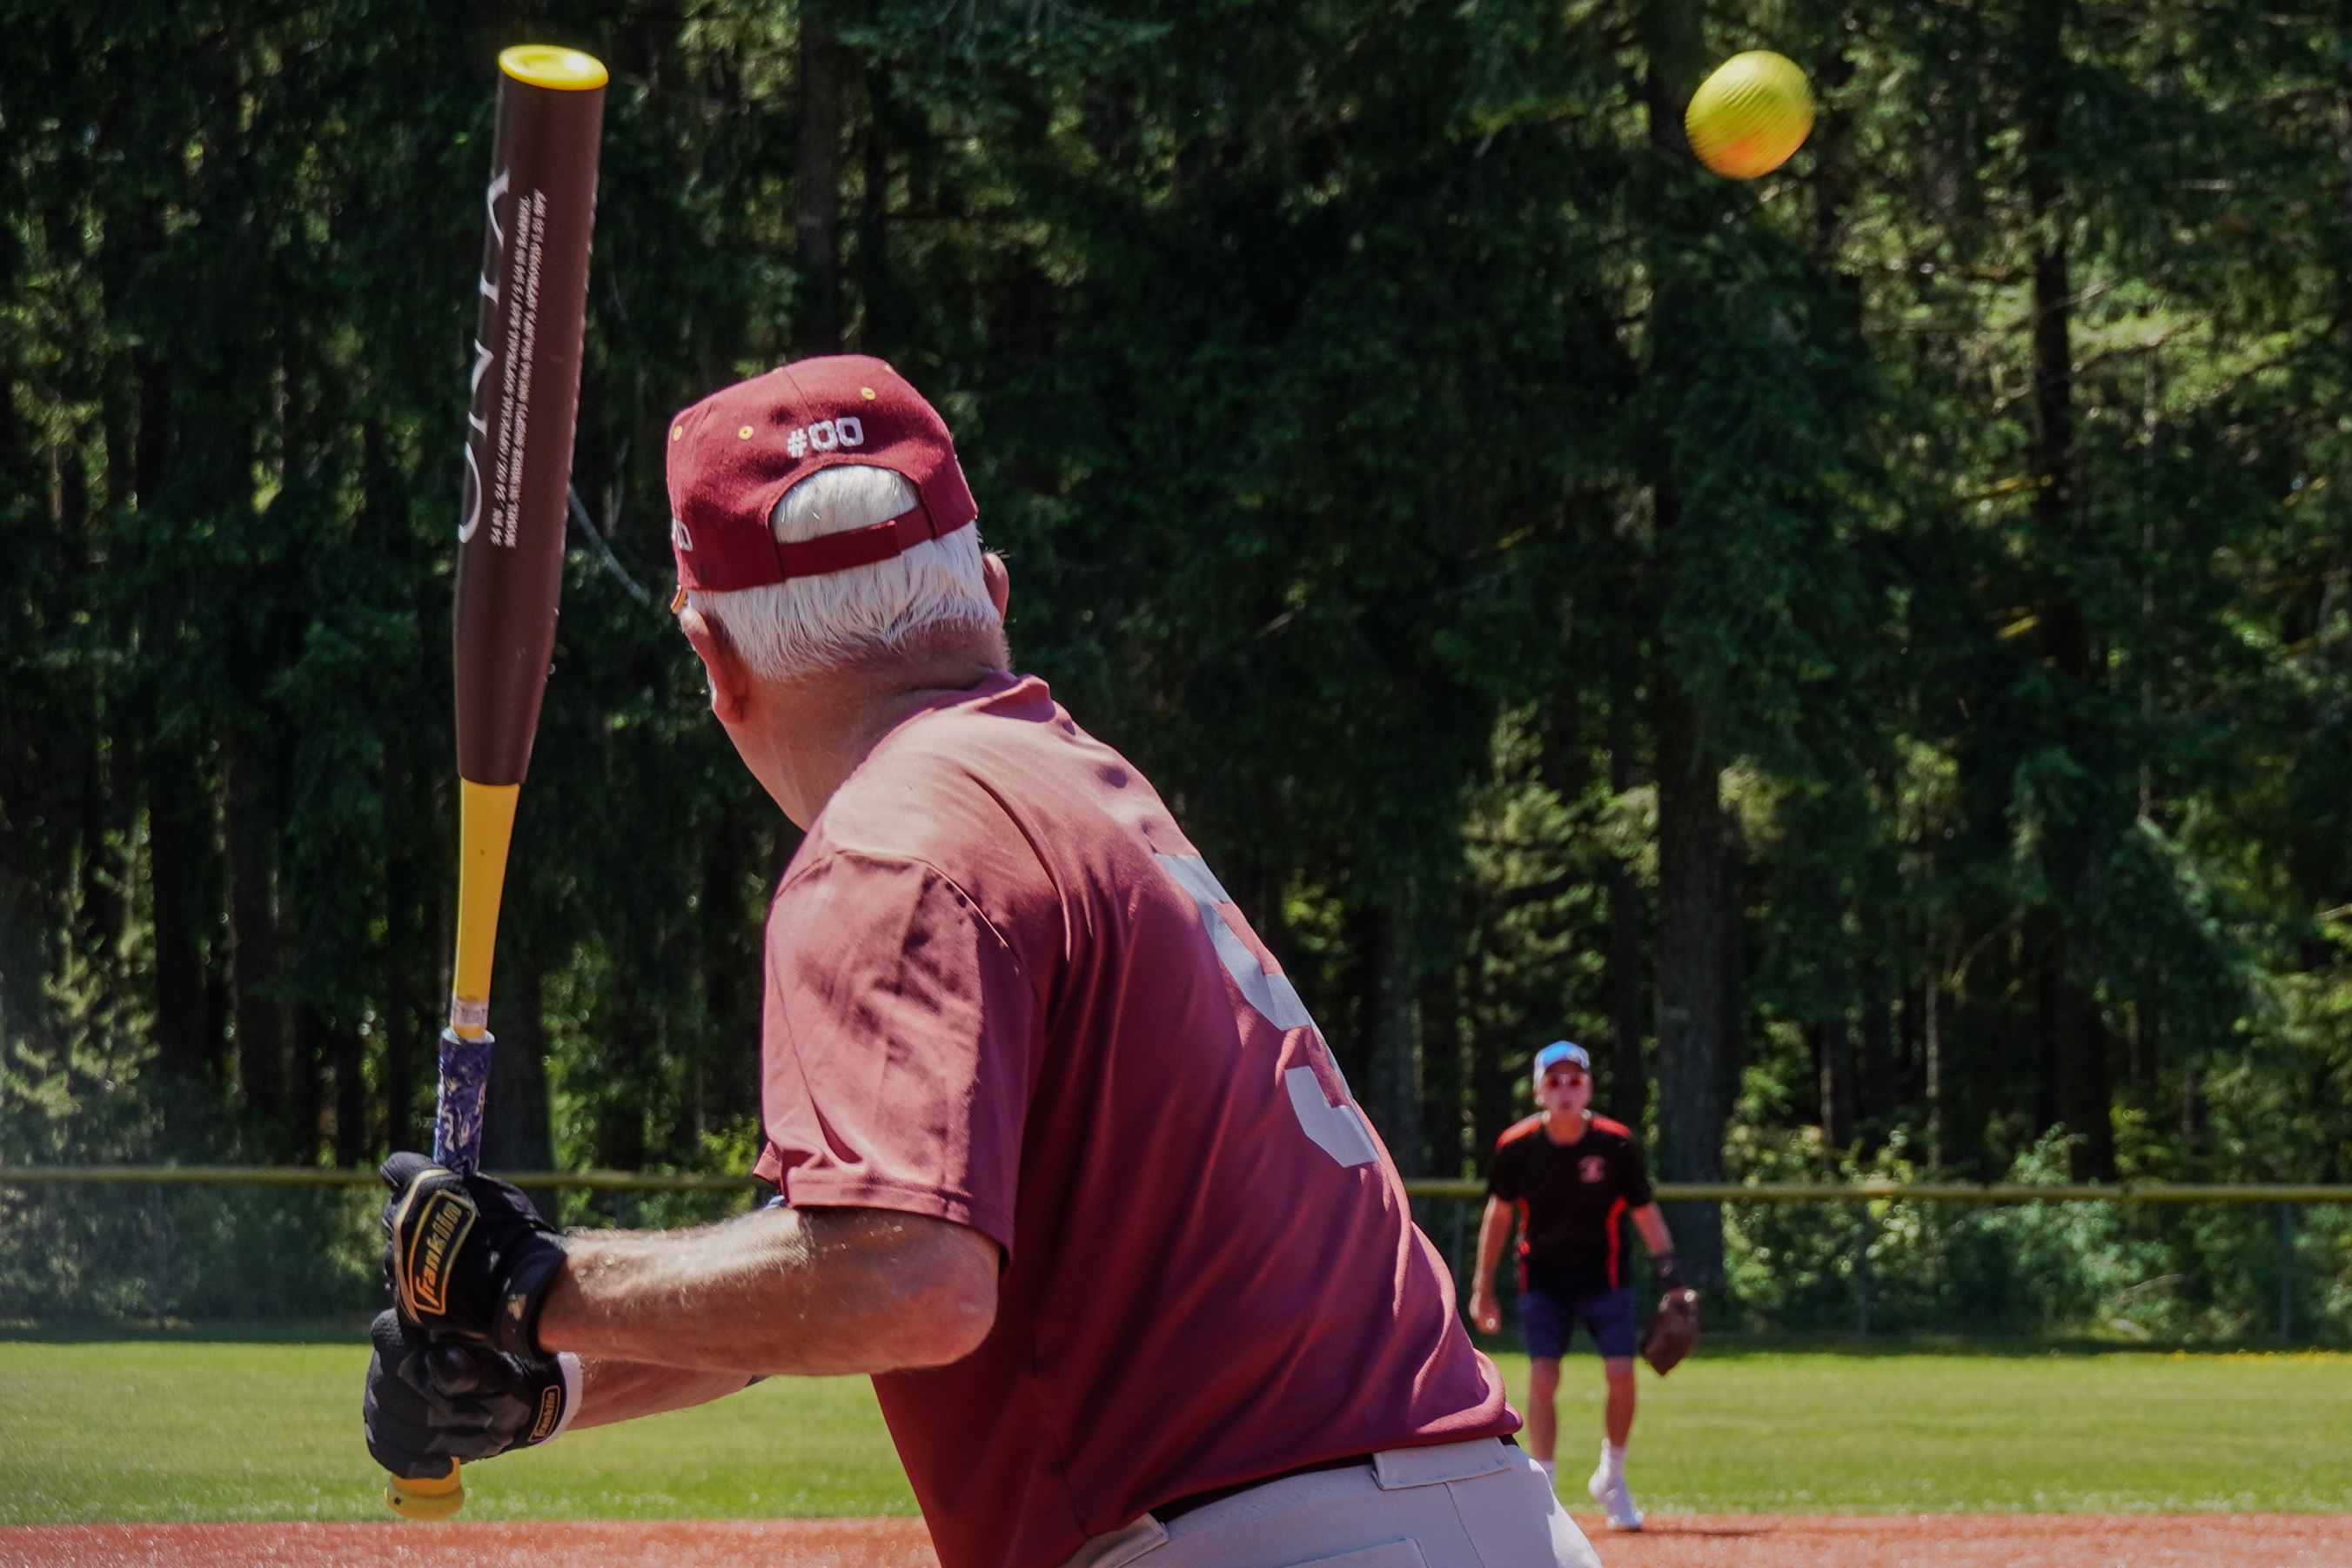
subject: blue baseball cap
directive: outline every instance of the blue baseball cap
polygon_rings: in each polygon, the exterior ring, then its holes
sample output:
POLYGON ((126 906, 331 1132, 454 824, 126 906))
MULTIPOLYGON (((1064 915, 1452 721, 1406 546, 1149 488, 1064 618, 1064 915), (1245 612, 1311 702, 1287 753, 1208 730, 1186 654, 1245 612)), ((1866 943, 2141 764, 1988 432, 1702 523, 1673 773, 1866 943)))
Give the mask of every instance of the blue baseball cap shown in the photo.
POLYGON ((1548 1045, 1536 1054, 1533 1066, 1533 1079, 1539 1085, 1548 1069, 1555 1064, 1569 1063, 1590 1074, 1591 1070, 1591 1058, 1582 1047, 1562 1040, 1548 1045))

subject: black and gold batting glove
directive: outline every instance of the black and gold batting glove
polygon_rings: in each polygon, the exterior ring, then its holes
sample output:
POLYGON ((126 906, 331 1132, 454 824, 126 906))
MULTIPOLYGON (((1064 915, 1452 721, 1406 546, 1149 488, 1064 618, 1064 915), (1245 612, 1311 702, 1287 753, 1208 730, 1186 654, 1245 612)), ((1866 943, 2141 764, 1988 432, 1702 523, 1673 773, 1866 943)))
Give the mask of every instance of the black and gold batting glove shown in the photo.
POLYGON ((460 1177, 418 1153, 394 1154, 381 1169, 391 1194, 383 1212, 386 1275, 401 1318, 431 1334, 486 1342, 497 1350, 532 1361, 543 1357, 535 1335, 539 1310, 565 1258, 562 1241, 519 1189, 487 1176, 460 1177))
POLYGON ((444 1475, 448 1458, 474 1461, 547 1441, 561 1430, 576 1394, 576 1370, 567 1370, 561 1358, 530 1361, 474 1345, 446 1341, 436 1342, 388 1310, 371 1326, 373 1350, 362 1402, 363 1432, 370 1453, 389 1473, 416 1479, 444 1475))

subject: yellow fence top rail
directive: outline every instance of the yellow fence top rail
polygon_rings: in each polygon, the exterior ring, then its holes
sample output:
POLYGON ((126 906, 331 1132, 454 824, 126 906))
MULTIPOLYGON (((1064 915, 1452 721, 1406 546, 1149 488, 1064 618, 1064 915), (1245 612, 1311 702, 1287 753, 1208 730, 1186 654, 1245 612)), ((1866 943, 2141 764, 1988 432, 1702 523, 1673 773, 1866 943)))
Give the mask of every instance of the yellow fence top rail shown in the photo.
MULTIPOLYGON (((290 1187, 382 1187, 381 1176, 372 1168, 231 1166, 227 1165, 101 1166, 0 1165, 0 1186, 94 1185, 243 1185, 290 1187)), ((670 1192, 745 1192, 755 1186, 751 1175, 694 1173, 646 1173, 590 1169, 577 1171, 492 1173, 521 1187, 670 1192)))
MULTIPOLYGON (((1739 1203, 1887 1202, 2007 1204, 2043 1202, 2115 1202, 2138 1204, 2352 1204, 2352 1184, 2029 1184, 1864 1182, 1843 1184, 1655 1184, 1661 1201, 1723 1201, 1739 1203)), ((208 1165, 0 1165, 0 1187, 117 1185, 244 1185, 293 1187, 367 1187, 380 1184, 374 1169, 208 1165)), ((749 1192, 756 1184, 749 1174, 587 1170, 497 1173, 520 1187, 640 1192, 749 1192)), ((1423 1178, 1404 1183, 1410 1195, 1422 1198, 1475 1199, 1484 1194, 1484 1184, 1473 1179, 1423 1178)))

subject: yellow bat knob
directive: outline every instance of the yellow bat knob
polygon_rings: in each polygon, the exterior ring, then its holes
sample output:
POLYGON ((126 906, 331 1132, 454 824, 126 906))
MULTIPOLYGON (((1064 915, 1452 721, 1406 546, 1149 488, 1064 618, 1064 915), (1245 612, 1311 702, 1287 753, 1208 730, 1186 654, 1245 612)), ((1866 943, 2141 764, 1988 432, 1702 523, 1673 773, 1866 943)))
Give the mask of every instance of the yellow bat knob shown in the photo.
POLYGON ((423 1521, 440 1521, 452 1518, 463 1508, 465 1498, 459 1462, 451 1458, 447 1474, 438 1479, 415 1479, 387 1476, 384 1495, 387 1505, 402 1518, 423 1521))

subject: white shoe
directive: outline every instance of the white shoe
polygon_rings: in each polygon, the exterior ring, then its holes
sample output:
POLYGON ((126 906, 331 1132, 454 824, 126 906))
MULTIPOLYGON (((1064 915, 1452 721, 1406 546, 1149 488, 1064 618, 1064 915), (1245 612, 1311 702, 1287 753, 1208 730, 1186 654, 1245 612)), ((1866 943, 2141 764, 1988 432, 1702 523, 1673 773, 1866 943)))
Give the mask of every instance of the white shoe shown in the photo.
POLYGON ((1643 1516, 1634 1503, 1621 1474, 1613 1477, 1604 1469, 1597 1469, 1589 1479, 1587 1490, 1590 1496, 1604 1509, 1609 1527, 1613 1531, 1638 1531, 1643 1528, 1643 1516))

